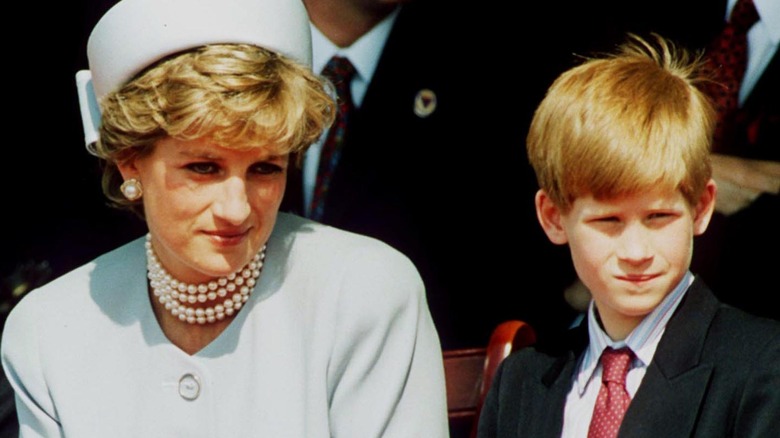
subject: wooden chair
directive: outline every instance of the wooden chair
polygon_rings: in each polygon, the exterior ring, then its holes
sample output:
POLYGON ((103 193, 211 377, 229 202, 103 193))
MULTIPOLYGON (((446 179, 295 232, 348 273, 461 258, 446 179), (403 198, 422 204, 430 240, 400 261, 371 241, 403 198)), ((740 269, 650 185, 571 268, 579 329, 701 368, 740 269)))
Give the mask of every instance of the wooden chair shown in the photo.
POLYGON ((536 336, 532 327, 524 322, 512 320, 501 323, 494 329, 487 347, 483 348, 448 350, 443 353, 446 384, 449 422, 451 438, 472 438, 476 437, 478 419, 481 408, 499 364, 505 358, 514 350, 531 345, 535 342, 536 336))

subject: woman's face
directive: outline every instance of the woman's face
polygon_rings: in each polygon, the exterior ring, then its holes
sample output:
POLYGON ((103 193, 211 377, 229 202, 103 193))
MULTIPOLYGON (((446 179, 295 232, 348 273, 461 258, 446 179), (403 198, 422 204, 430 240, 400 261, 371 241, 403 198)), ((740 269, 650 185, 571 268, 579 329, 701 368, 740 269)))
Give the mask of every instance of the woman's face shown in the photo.
POLYGON ((273 228, 285 187, 288 155, 271 155, 264 147, 247 150, 237 150, 220 147, 207 139, 185 140, 166 138, 158 142, 151 154, 120 164, 119 169, 125 179, 136 178, 143 184, 143 202, 146 221, 152 236, 152 244, 160 261, 168 272, 179 280, 191 283, 204 281, 236 271, 250 261, 268 239, 273 228))

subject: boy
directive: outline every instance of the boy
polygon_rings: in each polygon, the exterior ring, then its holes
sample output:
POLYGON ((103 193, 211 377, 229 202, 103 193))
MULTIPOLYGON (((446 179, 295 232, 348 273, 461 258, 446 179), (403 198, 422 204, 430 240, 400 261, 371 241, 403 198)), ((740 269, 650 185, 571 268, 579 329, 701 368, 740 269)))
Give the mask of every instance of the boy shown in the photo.
POLYGON ((589 60, 559 76, 538 108, 528 136, 528 154, 541 188, 535 200, 539 222, 552 243, 569 245, 577 275, 593 295, 584 323, 574 330, 568 344, 527 349, 509 357, 500 367, 481 413, 479 437, 754 437, 780 436, 780 323, 755 317, 719 303, 707 287, 689 272, 694 235, 704 233, 712 214, 716 192, 708 159, 714 117, 710 104, 694 85, 701 80, 698 60, 659 37, 649 41, 634 36, 613 56, 589 60), (623 364, 623 370, 612 369, 615 362, 623 364))

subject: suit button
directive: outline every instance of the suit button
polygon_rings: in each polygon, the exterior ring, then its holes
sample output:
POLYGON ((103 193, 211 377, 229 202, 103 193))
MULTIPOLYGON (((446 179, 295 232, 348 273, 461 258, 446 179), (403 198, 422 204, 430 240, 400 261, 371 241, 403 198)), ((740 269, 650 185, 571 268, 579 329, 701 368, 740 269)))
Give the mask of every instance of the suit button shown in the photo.
POLYGON ((186 373, 188 374, 183 375, 179 381, 179 393, 181 397, 187 400, 194 400, 198 398, 200 391, 200 380, 197 376, 190 373, 186 373))

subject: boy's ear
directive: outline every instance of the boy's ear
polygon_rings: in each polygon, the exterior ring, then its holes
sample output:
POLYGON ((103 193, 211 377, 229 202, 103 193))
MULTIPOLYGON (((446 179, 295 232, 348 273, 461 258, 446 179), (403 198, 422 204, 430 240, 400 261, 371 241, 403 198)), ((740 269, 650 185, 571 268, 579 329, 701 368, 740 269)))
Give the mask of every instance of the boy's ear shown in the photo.
POLYGON ((704 233, 707 228, 715 208, 715 202, 717 194, 717 187, 714 180, 710 179, 707 183, 703 192, 694 210, 694 235, 700 235, 704 233))
POLYGON ((535 202, 537 217, 544 231, 552 243, 557 244, 566 244, 568 241, 565 230, 562 224, 562 216, 560 208, 555 204, 545 191, 540 189, 536 194, 535 198, 535 202))

